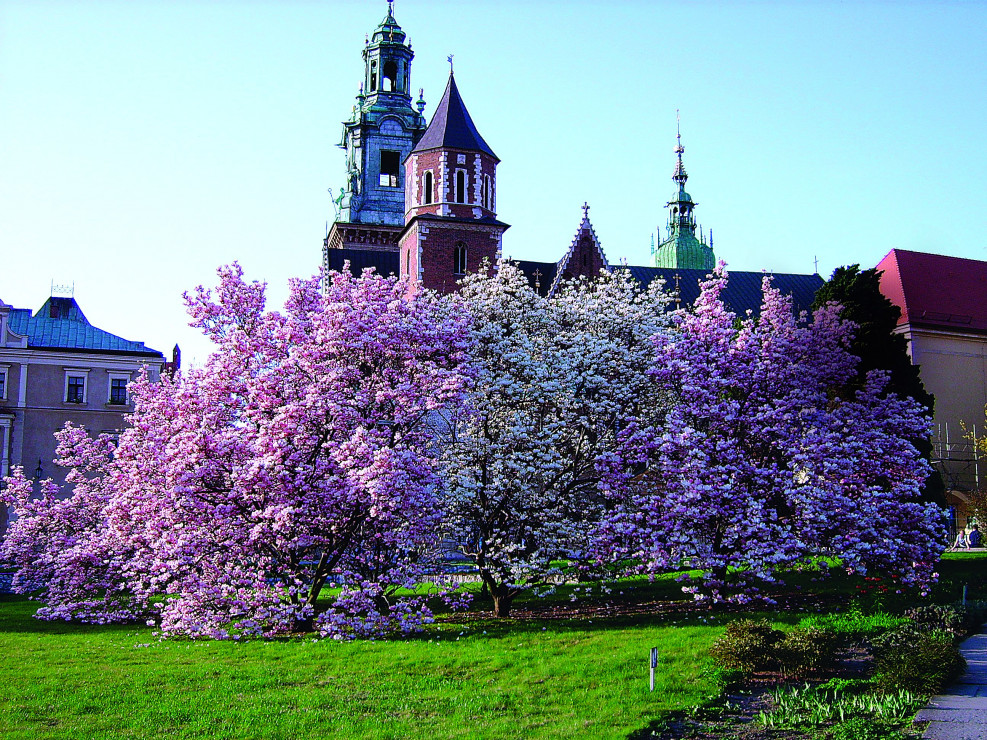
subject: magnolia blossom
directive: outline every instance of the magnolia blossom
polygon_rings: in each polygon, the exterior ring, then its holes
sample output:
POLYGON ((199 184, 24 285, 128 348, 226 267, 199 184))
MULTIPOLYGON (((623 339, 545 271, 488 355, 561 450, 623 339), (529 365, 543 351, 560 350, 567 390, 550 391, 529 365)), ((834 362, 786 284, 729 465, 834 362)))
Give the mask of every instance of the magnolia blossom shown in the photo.
POLYGON ((606 461, 603 484, 612 508, 596 533, 596 552, 603 561, 627 559, 647 573, 678 567, 684 562, 702 571, 698 581, 686 586, 700 597, 743 600, 777 580, 779 570, 817 553, 836 555, 850 571, 888 573, 902 584, 926 586, 943 545, 942 513, 936 506, 918 504, 919 489, 929 469, 909 440, 928 434, 930 423, 922 407, 910 399, 883 396, 886 375, 873 371, 860 391, 842 390, 855 373, 856 358, 847 351, 854 327, 838 318, 838 305, 818 309, 809 325, 799 322, 789 298, 780 294, 765 277, 760 317, 738 320, 719 299, 728 277, 721 266, 703 286, 693 310, 676 315, 677 332, 656 335, 651 392, 674 399, 658 424, 628 428, 621 434, 622 450, 606 461))
POLYGON ((546 584, 558 576, 560 561, 578 561, 587 554, 591 533, 603 512, 598 465, 616 449, 620 433, 639 416, 646 416, 661 404, 646 373, 653 359, 652 337, 669 327, 664 308, 669 298, 656 286, 643 292, 625 272, 603 273, 595 280, 568 283, 550 300, 533 293, 520 269, 505 261, 494 276, 472 275, 465 282, 459 297, 473 321, 473 380, 468 397, 449 427, 443 458, 448 534, 477 565, 498 616, 508 615, 513 599, 522 591, 546 584))
POLYGON ((425 418, 460 397, 466 379, 462 367, 470 345, 466 320, 429 293, 406 299, 403 284, 371 274, 329 273, 324 280, 293 281, 284 312, 265 312, 264 285, 244 282, 238 265, 222 268, 215 293, 201 288, 186 298, 192 320, 217 346, 205 366, 153 385, 142 377, 130 389, 136 407, 115 451, 106 439, 92 440, 75 427, 61 433, 62 464, 70 466, 71 495, 61 500, 48 482, 40 500, 31 500, 29 483, 16 472, 6 496, 18 513, 0 553, 20 565, 17 583, 22 590, 43 587, 44 617, 101 621, 146 616, 166 634, 218 637, 277 633, 314 627, 334 637, 412 629, 431 617, 419 599, 397 599, 396 591, 417 581, 419 560, 434 543, 440 512, 425 418), (326 610, 318 599, 327 583, 342 584, 342 595, 326 610))

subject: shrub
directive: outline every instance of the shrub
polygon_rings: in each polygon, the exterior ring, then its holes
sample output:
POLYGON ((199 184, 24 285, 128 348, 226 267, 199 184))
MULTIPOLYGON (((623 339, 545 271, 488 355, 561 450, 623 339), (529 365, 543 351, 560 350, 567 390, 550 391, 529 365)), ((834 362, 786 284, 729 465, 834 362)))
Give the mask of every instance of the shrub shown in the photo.
POLYGON ((952 639, 952 634, 942 630, 931 630, 927 627, 909 620, 895 629, 886 632, 871 639, 870 642, 875 656, 890 655, 899 650, 906 649, 917 644, 925 637, 934 633, 940 634, 952 639))
POLYGON ((718 693, 722 693, 735 685, 742 683, 745 673, 741 670, 733 668, 726 668, 708 663, 701 668, 700 674, 702 677, 710 679, 715 686, 718 693))
POLYGON ((903 689, 920 693, 935 693, 959 676, 965 668, 966 663, 955 644, 951 633, 940 630, 927 633, 921 632, 922 627, 912 624, 888 633, 874 641, 875 653, 875 674, 879 687, 885 690, 903 689))
POLYGON ((774 644, 773 651, 775 659, 786 676, 793 677, 803 676, 827 667, 835 661, 834 652, 838 639, 833 633, 816 627, 798 627, 788 632, 774 644))
POLYGON ((968 632, 967 625, 971 611, 962 606, 952 605, 923 605, 906 611, 905 616, 910 619, 917 625, 924 626, 927 630, 937 630, 949 632, 955 637, 962 636, 968 632))
POLYGON ((745 620, 733 621, 727 625, 725 633, 713 645, 710 650, 710 654, 723 668, 740 670, 749 673, 773 668, 776 664, 773 648, 783 637, 784 633, 773 628, 768 620, 745 620))

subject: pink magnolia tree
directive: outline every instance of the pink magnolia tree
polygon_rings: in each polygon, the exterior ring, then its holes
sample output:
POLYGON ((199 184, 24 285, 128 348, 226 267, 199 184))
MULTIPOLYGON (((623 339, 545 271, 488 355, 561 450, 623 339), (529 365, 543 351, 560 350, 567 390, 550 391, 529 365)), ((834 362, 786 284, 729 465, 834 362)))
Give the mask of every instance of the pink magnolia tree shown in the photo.
POLYGON ((799 323, 791 302, 764 280, 761 316, 740 320, 727 310, 719 297, 728 280, 721 266, 704 285, 693 310, 677 314, 677 333, 656 335, 651 392, 672 399, 661 424, 632 426, 622 434, 623 448, 605 462, 604 485, 612 508, 597 533, 597 552, 603 560, 627 559, 643 572, 666 570, 686 562, 702 574, 685 586, 700 598, 744 600, 777 580, 779 570, 816 554, 836 555, 849 571, 864 573, 874 570, 891 575, 901 584, 925 586, 934 576, 932 568, 944 546, 943 514, 936 506, 919 504, 919 489, 929 470, 909 440, 929 434, 930 421, 913 400, 882 396, 887 377, 873 371, 860 391, 844 390, 858 360, 847 351, 854 326, 840 320, 835 304, 817 310, 811 324, 799 323))
POLYGON ((319 279, 293 281, 284 312, 265 312, 265 286, 244 281, 238 265, 220 269, 219 287, 186 296, 191 318, 217 346, 205 366, 153 384, 142 378, 130 387, 136 409, 115 450, 104 440, 91 440, 77 428, 61 432, 62 454, 75 490, 62 500, 48 483, 40 500, 31 500, 28 482, 16 473, 6 494, 17 513, 2 553, 22 566, 17 580, 23 590, 42 586, 47 605, 40 616, 94 621, 147 616, 166 634, 223 638, 314 629, 339 637, 412 629, 431 617, 420 600, 396 598, 397 589, 417 583, 422 555, 434 545, 440 510, 426 417, 460 398, 466 378, 462 369, 469 342, 466 320, 429 293, 406 299, 403 284, 371 274, 328 273, 321 291, 319 279), (342 592, 322 611, 319 598, 328 583, 341 584, 342 592))

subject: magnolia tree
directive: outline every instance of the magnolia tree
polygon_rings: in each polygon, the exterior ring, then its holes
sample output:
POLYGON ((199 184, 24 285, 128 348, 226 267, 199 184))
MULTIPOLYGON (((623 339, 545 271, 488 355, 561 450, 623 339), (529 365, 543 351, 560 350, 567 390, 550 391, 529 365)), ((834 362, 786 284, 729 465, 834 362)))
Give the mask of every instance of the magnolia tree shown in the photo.
POLYGON ((700 597, 743 600, 775 580, 779 569, 821 552, 838 556, 848 570, 863 573, 876 569, 907 585, 928 583, 945 538, 940 509, 917 502, 928 467, 908 440, 928 434, 930 422, 916 401, 883 395, 887 375, 877 370, 868 374, 863 387, 845 391, 847 380, 855 378, 856 358, 848 352, 853 326, 840 320, 837 305, 817 309, 811 325, 798 322, 790 299, 776 291, 765 277, 760 317, 738 320, 719 299, 727 279, 722 267, 705 283, 693 310, 676 315, 677 333, 656 335, 651 393, 674 399, 659 424, 634 426, 623 432, 620 452, 607 459, 603 485, 612 508, 597 533, 597 554, 604 560, 626 559, 647 573, 672 568, 685 561, 702 572, 697 581, 686 586, 700 597))
POLYGON ((77 429, 62 431, 60 453, 75 489, 64 499, 46 482, 41 499, 32 500, 29 482, 16 472, 5 495, 18 514, 0 553, 21 565, 17 583, 23 591, 43 586, 43 617, 99 621, 148 616, 167 634, 221 637, 278 633, 313 627, 336 636, 412 628, 430 616, 419 601, 394 598, 397 588, 414 584, 422 551, 433 545, 439 516, 436 474, 427 452, 426 417, 461 396, 469 338, 465 319, 429 293, 406 299, 403 284, 373 274, 328 273, 323 291, 318 280, 294 281, 283 313, 265 311, 264 285, 244 282, 239 266, 222 268, 216 293, 201 289, 186 298, 193 321, 217 346, 205 367, 153 384, 143 378, 130 387, 136 409, 115 450, 106 439, 93 440, 77 429), (318 598, 331 577, 343 590, 327 611, 319 612, 318 598))
POLYGON ((459 297, 473 321, 473 383, 465 403, 449 426, 443 460, 449 535, 476 564, 499 617, 508 615, 514 599, 520 592, 549 583, 558 573, 558 562, 578 560, 587 553, 591 535, 603 512, 598 465, 616 450, 620 433, 637 417, 648 417, 659 404, 646 374, 654 355, 651 338, 669 327, 664 308, 669 298, 656 287, 643 292, 625 272, 603 273, 595 280, 566 283, 551 300, 537 296, 517 267, 504 261, 494 276, 473 275, 466 279, 459 297))

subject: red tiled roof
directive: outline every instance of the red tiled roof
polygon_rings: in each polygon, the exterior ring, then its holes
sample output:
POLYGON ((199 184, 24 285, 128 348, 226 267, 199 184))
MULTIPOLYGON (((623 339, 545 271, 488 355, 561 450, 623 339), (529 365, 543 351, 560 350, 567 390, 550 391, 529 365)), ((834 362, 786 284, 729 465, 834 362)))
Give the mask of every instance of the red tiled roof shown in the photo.
POLYGON ((881 292, 903 311, 899 323, 964 331, 987 332, 987 262, 963 258, 893 249, 876 267, 883 272, 880 284, 881 292))

